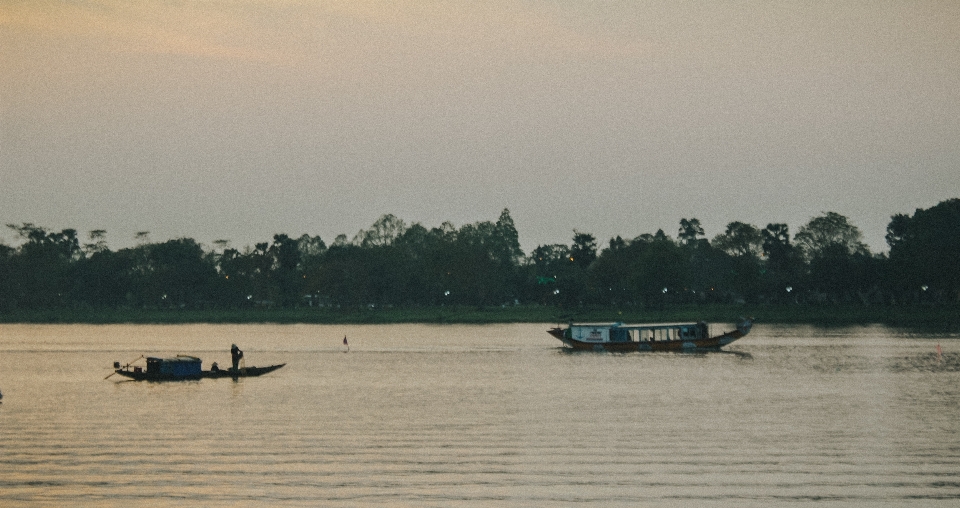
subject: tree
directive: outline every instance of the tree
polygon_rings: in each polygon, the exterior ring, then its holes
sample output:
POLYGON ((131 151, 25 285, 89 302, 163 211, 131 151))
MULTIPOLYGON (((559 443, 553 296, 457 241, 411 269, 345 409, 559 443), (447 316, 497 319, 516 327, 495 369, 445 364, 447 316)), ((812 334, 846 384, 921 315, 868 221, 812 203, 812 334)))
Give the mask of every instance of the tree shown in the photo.
POLYGON ((576 263, 582 270, 586 270, 597 257, 597 244, 596 239, 592 234, 580 232, 575 229, 574 232, 573 243, 570 248, 570 261, 576 263))
POLYGON ((437 266, 439 255, 436 251, 439 242, 432 232, 419 223, 414 223, 404 231, 394 244, 399 265, 396 270, 398 277, 396 285, 396 302, 406 304, 436 304, 443 290, 439 286, 438 281, 440 270, 437 266))
POLYGON ((834 212, 828 212, 821 216, 813 218, 798 231, 795 239, 809 264, 808 287, 837 301, 852 299, 857 292, 867 291, 876 282, 865 278, 869 272, 865 270, 859 270, 855 267, 868 265, 870 254, 866 246, 862 241, 862 234, 857 227, 849 223, 847 218, 834 212))
POLYGON ((145 303, 165 307, 197 307, 211 301, 212 291, 212 282, 218 277, 212 261, 204 252, 202 248, 195 240, 188 238, 180 238, 162 243, 149 245, 144 285, 145 303))
POLYGON ((300 260, 300 271, 302 275, 303 282, 302 289, 305 295, 310 295, 312 301, 308 302, 311 306, 315 303, 312 299, 318 297, 320 290, 318 282, 318 275, 323 262, 323 256, 327 249, 325 242, 318 236, 312 237, 304 233, 297 241, 297 248, 299 252, 300 260))
POLYGON ((860 300, 864 303, 869 303, 869 296, 874 290, 879 289, 879 272, 877 268, 878 260, 867 253, 861 252, 849 253, 841 243, 834 243, 823 249, 816 257, 811 260, 809 267, 809 288, 825 295, 835 302, 847 302, 860 300))
POLYGON ((385 214, 372 224, 368 230, 360 231, 355 237, 354 242, 363 247, 384 246, 392 244, 398 238, 402 235, 406 227, 404 221, 391 214, 385 214))
POLYGON ((304 234, 297 239, 297 247, 301 259, 314 258, 321 256, 326 250, 327 246, 320 236, 314 236, 312 237, 306 234, 304 234))
POLYGON ((609 239, 608 248, 601 251, 596 260, 591 266, 591 276, 597 289, 599 302, 604 304, 621 305, 634 303, 636 299, 636 292, 631 282, 634 259, 636 258, 638 249, 632 242, 628 242, 619 236, 609 239))
POLYGON ((0 311, 12 308, 15 304, 16 300, 13 288, 14 284, 12 263, 11 261, 17 250, 0 242, 0 311))
POLYGON ((242 253, 236 249, 226 248, 216 259, 218 274, 217 283, 214 291, 216 300, 219 305, 230 307, 242 307, 252 305, 255 291, 257 272, 255 260, 252 256, 252 252, 242 253))
POLYGON ((322 267, 317 275, 317 281, 325 296, 331 303, 349 307, 356 307, 369 302, 369 276, 364 257, 365 250, 356 245, 335 243, 325 253, 322 267))
POLYGON ((812 218, 808 223, 801 227, 795 237, 797 243, 806 259, 810 260, 823 254, 829 249, 834 249, 838 247, 849 254, 869 252, 866 246, 862 241, 862 234, 857 227, 849 223, 845 216, 832 212, 828 212, 821 216, 812 218))
POLYGON ((543 277, 553 277, 560 267, 570 260, 570 247, 562 244, 549 244, 547 245, 538 245, 533 251, 529 259, 535 267, 537 275, 543 277))
POLYGON ((272 278, 276 286, 279 303, 285 307, 290 307, 298 304, 301 296, 302 278, 298 272, 300 260, 300 247, 298 241, 291 238, 285 234, 278 234, 273 236, 273 243, 268 250, 274 261, 272 265, 272 278))
POLYGON ((519 234, 508 209, 504 207, 494 227, 494 247, 495 255, 504 267, 512 266, 516 266, 523 257, 523 253, 519 241, 519 234))
POLYGON ((457 233, 455 242, 450 247, 451 261, 456 263, 447 270, 451 282, 456 290, 454 301, 461 303, 480 306, 503 303, 512 297, 510 266, 503 265, 497 254, 499 250, 495 224, 487 221, 462 226, 457 233))
POLYGON ((793 247, 790 242, 790 238, 788 225, 780 223, 776 224, 770 223, 761 231, 763 255, 767 258, 769 267, 776 270, 785 268, 793 251, 793 247))
POLYGON ((750 224, 735 221, 728 224, 724 233, 716 236, 712 242, 713 246, 734 257, 751 256, 757 258, 763 253, 763 236, 758 228, 750 224))
POLYGON ((571 255, 569 246, 562 244, 549 244, 547 245, 538 245, 532 252, 528 260, 528 266, 532 267, 532 274, 529 298, 544 304, 550 304, 558 302, 567 297, 567 290, 569 286, 568 281, 574 280, 573 267, 570 261, 571 255), (562 292, 560 285, 564 286, 562 292))
POLYGON ((700 242, 700 237, 704 236, 705 232, 701 225, 699 220, 695 218, 689 220, 684 218, 680 220, 680 227, 678 233, 678 239, 681 245, 693 247, 697 246, 700 242))
POLYGON ((11 294, 13 305, 37 308, 47 308, 63 306, 68 303, 68 298, 72 288, 72 272, 75 262, 83 257, 83 252, 79 244, 76 229, 65 229, 57 233, 29 223, 24 223, 20 226, 8 224, 9 228, 15 231, 24 242, 17 250, 16 254, 9 259, 11 294))
POLYGON ((928 209, 917 209, 912 217, 902 214, 893 216, 887 228, 887 240, 890 250, 891 275, 899 291, 904 294, 912 294, 914 298, 920 298, 923 293, 938 298, 960 299, 960 243, 960 199, 953 198, 939 203, 928 209))
POLYGON ((688 283, 690 254, 660 231, 649 240, 642 238, 635 239, 634 243, 640 242, 638 255, 635 260, 633 272, 633 283, 646 304, 663 306, 668 299, 673 299, 688 283))
POLYGON ((125 304, 127 295, 131 290, 131 268, 133 264, 133 258, 129 256, 127 251, 113 252, 108 249, 95 251, 90 255, 75 262, 75 266, 72 272, 73 285, 71 297, 74 301, 95 307, 117 307, 125 304))
POLYGON ((99 230, 93 230, 88 233, 90 243, 84 245, 84 250, 87 254, 91 254, 107 250, 106 234, 105 230, 97 229, 99 230))
POLYGON ((748 299, 757 298, 761 290, 761 278, 763 271, 760 257, 763 253, 764 237, 760 229, 750 224, 735 221, 728 224, 724 233, 717 235, 711 243, 715 251, 710 268, 714 271, 709 290, 713 293, 718 286, 734 290, 738 298, 748 299))
POLYGON ((790 240, 789 228, 787 224, 779 223, 770 223, 761 231, 764 265, 761 271, 762 292, 765 299, 776 302, 784 300, 795 301, 800 291, 802 274, 804 267, 803 263, 790 240))

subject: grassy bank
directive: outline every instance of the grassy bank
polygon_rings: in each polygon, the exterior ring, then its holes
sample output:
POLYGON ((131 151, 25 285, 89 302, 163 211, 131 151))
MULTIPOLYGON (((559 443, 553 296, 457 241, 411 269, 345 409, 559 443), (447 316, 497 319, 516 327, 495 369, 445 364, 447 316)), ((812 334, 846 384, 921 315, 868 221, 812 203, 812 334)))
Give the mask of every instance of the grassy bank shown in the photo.
POLYGON ((960 307, 803 306, 741 305, 691 305, 668 307, 664 309, 610 308, 582 308, 570 310, 539 306, 516 306, 483 308, 463 307, 332 309, 328 308, 205 310, 173 309, 92 309, 20 310, 0 313, 0 323, 77 323, 100 324, 127 323, 143 324, 152 323, 291 323, 334 324, 442 323, 460 323, 469 324, 534 322, 538 323, 595 322, 623 321, 632 323, 683 321, 734 322, 741 316, 751 316, 762 323, 805 324, 836 326, 876 323, 908 327, 920 327, 948 331, 960 331, 960 307))

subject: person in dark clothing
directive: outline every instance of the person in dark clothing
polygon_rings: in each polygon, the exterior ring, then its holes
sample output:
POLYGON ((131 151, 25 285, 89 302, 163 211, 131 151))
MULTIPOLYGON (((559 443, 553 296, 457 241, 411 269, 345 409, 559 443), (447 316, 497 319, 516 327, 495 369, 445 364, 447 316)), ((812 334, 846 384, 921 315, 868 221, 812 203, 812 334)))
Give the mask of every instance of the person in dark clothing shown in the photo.
POLYGON ((239 361, 243 358, 243 353, 234 343, 231 348, 231 353, 233 370, 238 370, 239 361))

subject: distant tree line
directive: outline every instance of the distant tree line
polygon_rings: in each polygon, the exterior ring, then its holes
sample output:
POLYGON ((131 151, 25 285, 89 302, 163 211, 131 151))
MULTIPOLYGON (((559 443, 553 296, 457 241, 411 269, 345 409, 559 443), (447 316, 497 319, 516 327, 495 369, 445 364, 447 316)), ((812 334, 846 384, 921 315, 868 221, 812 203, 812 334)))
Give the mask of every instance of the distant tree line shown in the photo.
POLYGON ((496 222, 484 221, 457 227, 447 222, 430 229, 387 214, 349 240, 341 234, 328 245, 317 235, 293 238, 283 234, 240 251, 219 240, 210 249, 187 237, 152 244, 142 232, 137 246, 113 251, 107 247, 105 230, 90 231, 86 244, 72 228, 56 232, 28 223, 7 226, 20 238, 17 246, 0 245, 0 310, 74 308, 171 308, 338 307, 471 305, 481 307, 532 303, 570 309, 582 306, 635 306, 657 308, 683 303, 863 304, 868 305, 955 304, 960 300, 960 199, 951 199, 909 215, 893 215, 885 235, 890 253, 873 254, 863 242, 860 230, 840 214, 829 212, 811 219, 792 236, 786 224, 772 223, 762 227, 735 221, 709 241, 698 219, 681 219, 675 238, 661 230, 629 239, 613 237, 602 247, 590 233, 575 230, 570 244, 539 245, 528 256, 522 251, 514 222, 505 208, 496 222))

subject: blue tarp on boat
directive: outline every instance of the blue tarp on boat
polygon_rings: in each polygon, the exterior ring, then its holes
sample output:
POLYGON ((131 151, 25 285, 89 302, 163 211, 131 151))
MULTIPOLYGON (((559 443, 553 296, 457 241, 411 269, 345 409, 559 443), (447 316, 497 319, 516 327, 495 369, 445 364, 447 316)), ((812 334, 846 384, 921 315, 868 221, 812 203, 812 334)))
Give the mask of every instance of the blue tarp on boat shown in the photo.
POLYGON ((157 374, 162 376, 181 377, 187 378, 192 377, 200 378, 201 374, 201 359, 196 357, 182 355, 171 358, 165 358, 147 357, 147 374, 157 374))

